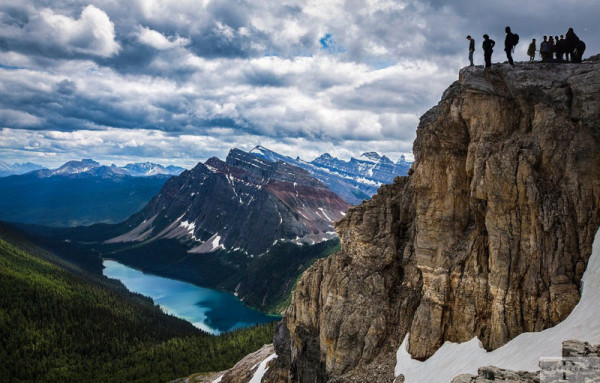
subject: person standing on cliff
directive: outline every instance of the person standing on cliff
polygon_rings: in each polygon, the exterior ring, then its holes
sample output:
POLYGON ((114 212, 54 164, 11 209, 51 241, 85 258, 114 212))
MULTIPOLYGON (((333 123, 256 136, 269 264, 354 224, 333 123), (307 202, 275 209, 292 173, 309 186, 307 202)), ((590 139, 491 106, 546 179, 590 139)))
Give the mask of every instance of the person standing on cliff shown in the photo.
POLYGON ((542 58, 542 62, 546 62, 550 61, 551 57, 551 47, 548 41, 547 42, 547 37, 548 36, 544 35, 543 40, 540 45, 540 54, 542 58))
POLYGON ((515 34, 511 33, 511 29, 508 25, 505 29, 506 34, 505 41, 505 50, 509 64, 514 67, 514 64, 512 56, 512 52, 513 48, 516 44, 515 39, 516 41, 515 34))
POLYGON ((475 40, 469 35, 465 38, 470 41, 469 46, 469 58, 471 68, 473 65, 474 67, 473 59, 473 55, 475 48, 475 40))
POLYGON ((528 49, 527 53, 530 58, 529 62, 533 62, 535 58, 535 54, 537 49, 536 46, 536 39, 534 38, 530 44, 528 48, 528 49))
POLYGON ((565 53, 567 61, 569 61, 569 56, 572 62, 573 60, 573 52, 576 48, 578 43, 579 43, 579 39, 577 35, 575 34, 573 28, 569 28, 568 31, 565 36, 565 44, 566 46, 565 53))
POLYGON ((493 51, 493 47, 495 46, 495 41, 489 38, 490 37, 486 34, 483 35, 484 41, 482 45, 482 46, 484 53, 485 64, 485 68, 490 68, 491 66, 491 59, 493 51))

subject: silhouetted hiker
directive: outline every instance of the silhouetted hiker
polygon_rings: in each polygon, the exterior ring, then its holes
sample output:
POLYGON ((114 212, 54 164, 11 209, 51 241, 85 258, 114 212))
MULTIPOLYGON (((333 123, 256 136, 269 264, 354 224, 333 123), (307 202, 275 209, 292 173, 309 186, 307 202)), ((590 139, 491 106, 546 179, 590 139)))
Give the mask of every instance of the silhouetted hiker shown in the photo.
POLYGON ((557 61, 561 61, 562 52, 561 50, 560 41, 558 36, 554 36, 554 52, 555 58, 557 61))
POLYGON ((569 60, 569 56, 571 56, 571 61, 573 61, 573 59, 572 54, 575 49, 576 48, 579 41, 579 39, 575 33, 574 34, 573 28, 569 28, 568 32, 566 33, 565 38, 566 42, 565 43, 566 47, 565 52, 567 60, 569 60))
POLYGON ((490 68, 491 66, 491 59, 493 51, 493 47, 495 46, 495 41, 489 38, 490 37, 486 34, 483 35, 484 41, 482 45, 482 46, 484 53, 485 64, 485 68, 490 68))
POLYGON ((540 45, 540 53, 543 62, 548 62, 551 58, 551 48, 550 44, 547 40, 547 36, 545 35, 544 34, 543 39, 543 40, 540 45))
POLYGON ((549 61, 553 61, 553 57, 555 50, 555 45, 554 40, 552 36, 549 36, 549 41, 548 39, 550 46, 550 54, 549 61))
POLYGON ((583 54, 584 53, 586 48, 586 44, 581 40, 579 40, 575 49, 572 54, 572 62, 579 63, 581 63, 583 54))
POLYGON ((518 35, 512 33, 510 28, 508 25, 505 29, 506 34, 505 41, 505 49, 508 61, 510 65, 514 67, 514 64, 512 56, 512 51, 514 47, 518 42, 518 35))
POLYGON ((537 49, 536 46, 536 39, 534 38, 530 44, 528 48, 528 49, 527 53, 530 58, 529 62, 533 62, 535 58, 535 53, 537 49))
POLYGON ((564 61, 563 58, 564 53, 565 55, 565 36, 561 35, 560 36, 560 41, 557 36, 556 39, 556 59, 559 61, 564 61))
POLYGON ((474 66, 473 59, 473 55, 475 48, 475 40, 469 35, 465 38, 470 41, 469 46, 469 56, 470 66, 474 66))

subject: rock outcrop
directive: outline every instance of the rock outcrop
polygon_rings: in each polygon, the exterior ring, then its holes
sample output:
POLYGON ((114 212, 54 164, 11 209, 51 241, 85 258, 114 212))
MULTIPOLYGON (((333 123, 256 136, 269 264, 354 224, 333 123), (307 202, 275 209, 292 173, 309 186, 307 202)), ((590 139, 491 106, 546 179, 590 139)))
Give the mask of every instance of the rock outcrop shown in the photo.
POLYGON ((414 359, 428 359, 446 341, 463 342, 477 336, 487 350, 494 350, 521 333, 539 331, 555 325, 567 317, 580 298, 580 281, 591 252, 591 245, 600 223, 600 57, 577 65, 538 64, 494 67, 490 70, 466 68, 444 94, 439 104, 422 116, 414 145, 415 161, 408 177, 398 177, 392 185, 382 186, 372 200, 350 209, 336 225, 343 250, 311 267, 300 280, 274 346, 289 355, 280 355, 264 381, 318 382, 393 381, 394 352, 409 332, 409 351, 414 359))
MULTIPOLYGON (((540 383, 540 372, 514 371, 499 368, 492 366, 485 366, 478 369, 477 376, 466 374, 460 375, 453 379, 451 383, 540 383)), ((563 342, 562 351, 562 358, 591 357, 600 357, 600 345, 593 346, 586 342, 574 340, 568 340, 563 342)), ((567 379, 559 381, 581 381, 574 379, 567 379)), ((542 380, 543 382, 556 381, 552 379, 542 380)), ((594 374, 593 370, 590 369, 590 373, 594 374)), ((593 377, 597 378, 597 374, 593 377)))

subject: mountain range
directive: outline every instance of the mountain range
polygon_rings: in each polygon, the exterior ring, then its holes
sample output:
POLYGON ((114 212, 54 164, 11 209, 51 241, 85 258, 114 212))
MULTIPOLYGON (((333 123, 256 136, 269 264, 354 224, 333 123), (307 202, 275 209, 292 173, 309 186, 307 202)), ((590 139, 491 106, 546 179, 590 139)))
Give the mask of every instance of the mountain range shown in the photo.
MULTIPOLYGON (((277 312, 285 307, 299 275, 317 259, 327 256, 338 249, 339 242, 332 223, 343 217, 350 205, 303 169, 282 161, 273 162, 233 148, 224 161, 214 157, 167 180, 153 198, 142 208, 123 222, 115 224, 99 224, 71 229, 27 228, 50 238, 51 243, 67 253, 94 254, 113 259, 148 272, 234 292, 247 303, 263 310, 277 312)), ((134 180, 149 180, 157 177, 125 177, 99 178, 104 181, 117 179, 134 180)), ((86 169, 85 164, 75 164, 74 169, 86 169)), ((81 181, 80 172, 69 180, 81 181)), ((66 178, 54 176, 47 180, 66 178)))
POLYGON ((114 165, 109 166, 103 165, 91 159, 83 159, 80 161, 69 161, 55 169, 47 169, 43 168, 32 171, 30 175, 34 175, 41 178, 57 176, 86 177, 90 176, 95 177, 101 177, 105 178, 110 177, 130 176, 137 177, 160 176, 169 176, 181 174, 185 169, 180 167, 170 165, 166 167, 159 164, 149 162, 141 163, 131 163, 121 167, 114 165))
POLYGON ((130 175, 130 171, 114 166, 101 166, 98 162, 88 159, 80 161, 70 161, 56 169, 39 169, 20 175, 13 175, 0 178, 0 219, 7 221, 52 226, 69 226, 88 225, 100 222, 112 223, 121 222, 140 210, 160 189, 171 175, 162 174, 140 177, 130 175))
POLYGON ((24 174, 36 170, 43 169, 43 166, 29 162, 25 163, 15 163, 11 165, 4 161, 0 161, 0 177, 6 177, 4 176, 24 174))
POLYGON ((346 200, 350 204, 354 205, 371 198, 382 184, 391 184, 396 176, 405 176, 408 172, 412 163, 407 161, 403 155, 395 164, 387 156, 381 156, 375 152, 365 152, 358 159, 353 157, 348 161, 340 160, 326 153, 309 162, 304 161, 299 158, 293 158, 279 154, 261 146, 257 146, 250 151, 251 154, 273 161, 282 161, 296 166, 305 170, 314 177, 326 184, 328 188, 346 200))
POLYGON ((263 253, 278 242, 313 243, 334 238, 333 222, 343 217, 349 204, 327 188, 323 183, 310 176, 306 171, 283 162, 272 162, 249 154, 238 149, 232 149, 224 161, 214 157, 175 178, 170 179, 155 198, 140 212, 124 223, 130 230, 122 235, 108 240, 107 243, 151 241, 162 238, 174 238, 190 241, 190 253, 208 253, 220 248, 226 250, 239 250, 254 256, 263 253))

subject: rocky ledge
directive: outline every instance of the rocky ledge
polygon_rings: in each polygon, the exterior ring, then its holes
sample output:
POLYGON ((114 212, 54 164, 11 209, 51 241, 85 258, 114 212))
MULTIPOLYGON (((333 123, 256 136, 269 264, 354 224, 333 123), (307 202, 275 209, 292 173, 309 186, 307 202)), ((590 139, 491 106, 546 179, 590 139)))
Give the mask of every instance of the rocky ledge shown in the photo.
POLYGON ((590 256, 592 242, 600 224, 600 60, 598 56, 581 64, 519 64, 514 68, 500 65, 489 70, 464 68, 457 81, 447 89, 438 105, 422 116, 414 145, 415 161, 408 177, 396 178, 393 184, 382 186, 373 199, 351 209, 336 225, 343 250, 311 267, 300 280, 274 343, 279 356, 263 382, 309 382, 394 381, 395 350, 409 333, 409 353, 418 360, 428 359, 445 341, 464 342, 477 336, 487 350, 494 350, 523 332, 536 332, 555 325, 567 317, 580 298, 580 281, 590 256))

